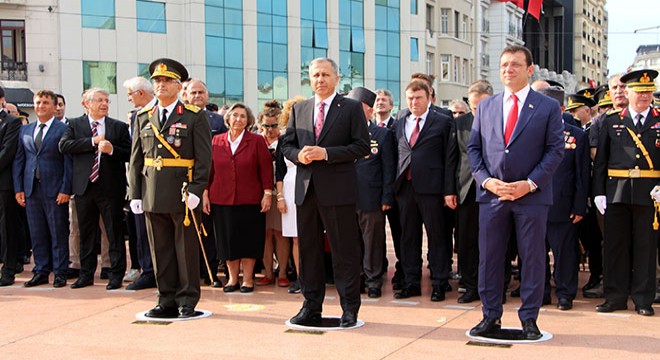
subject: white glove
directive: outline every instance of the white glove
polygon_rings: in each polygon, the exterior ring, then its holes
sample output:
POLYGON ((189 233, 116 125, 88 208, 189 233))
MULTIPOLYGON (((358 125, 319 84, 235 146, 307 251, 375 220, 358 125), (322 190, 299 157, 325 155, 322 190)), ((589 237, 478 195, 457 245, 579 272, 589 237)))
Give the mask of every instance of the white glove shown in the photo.
POLYGON ((142 204, 142 200, 140 199, 134 199, 130 201, 130 205, 131 211, 135 214, 141 214, 143 213, 142 204))
MULTIPOLYGON (((194 210, 200 203, 200 198, 193 193, 190 192, 188 196, 188 207, 190 210, 194 210)), ((185 197, 182 197, 182 202, 185 202, 185 197)))
POLYGON ((656 202, 660 202, 660 186, 656 185, 651 191, 650 194, 654 201, 656 202))
POLYGON ((607 205, 606 204, 606 196, 602 195, 600 195, 594 197, 594 203, 601 214, 602 215, 604 215, 607 205))

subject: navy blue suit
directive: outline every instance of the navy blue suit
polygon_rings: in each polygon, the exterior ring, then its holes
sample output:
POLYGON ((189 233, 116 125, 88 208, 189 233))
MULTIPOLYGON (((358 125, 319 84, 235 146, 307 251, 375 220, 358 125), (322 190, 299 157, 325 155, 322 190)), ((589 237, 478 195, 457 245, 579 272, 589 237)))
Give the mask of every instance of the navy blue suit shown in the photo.
MULTIPOLYGON (((586 216, 587 207, 587 199, 589 191, 590 163, 588 136, 582 129, 565 123, 564 134, 564 157, 553 177, 552 183, 553 195, 553 205, 549 208, 547 234, 546 239, 553 253, 554 261, 554 275, 557 298, 573 300, 577 294, 579 261, 578 225, 573 223, 572 215, 586 216)), ((546 264, 547 270, 545 294, 550 296, 549 260, 546 264)))
POLYGON ((223 116, 217 113, 210 111, 205 111, 208 116, 212 134, 213 136, 227 132, 228 130, 224 122, 223 116))
POLYGON ((58 144, 67 127, 65 124, 55 119, 44 137, 39 151, 36 150, 33 136, 38 121, 21 127, 19 134, 19 141, 13 168, 14 192, 25 192, 27 217, 30 231, 35 265, 33 269, 34 273, 48 274, 52 271, 57 275, 65 275, 68 265, 69 250, 68 245, 69 230, 68 225, 68 207, 66 203, 58 205, 55 200, 60 193, 70 195, 72 191, 72 158, 59 152, 58 144), (37 165, 39 169, 39 179, 35 178, 37 165))
POLYGON ((552 177, 563 156, 563 127, 560 107, 557 101, 530 89, 525 102, 521 107, 518 119, 508 144, 504 143, 503 92, 483 100, 479 103, 467 149, 477 186, 477 200, 480 204, 479 239, 480 262, 479 269, 479 292, 483 306, 484 317, 499 319, 502 315, 502 285, 504 281, 504 263, 508 240, 514 225, 520 257, 523 261, 521 292, 522 305, 519 311, 520 320, 536 319, 542 302, 545 271, 545 240, 548 208, 552 203, 552 177), (494 178, 507 182, 531 180, 538 186, 537 190, 514 201, 500 201, 498 196, 481 187, 488 178, 494 178))

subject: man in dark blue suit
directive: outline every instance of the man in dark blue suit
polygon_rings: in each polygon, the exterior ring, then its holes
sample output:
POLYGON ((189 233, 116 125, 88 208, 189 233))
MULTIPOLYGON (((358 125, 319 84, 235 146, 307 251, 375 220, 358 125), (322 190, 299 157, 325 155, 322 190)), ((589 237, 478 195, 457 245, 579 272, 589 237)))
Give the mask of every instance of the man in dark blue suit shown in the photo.
POLYGON ((401 260, 405 276, 405 285, 401 292, 394 294, 395 298, 402 299, 421 295, 422 255, 422 225, 426 228, 428 243, 428 257, 433 290, 431 296, 431 301, 444 301, 449 278, 448 253, 445 218, 443 214, 445 183, 445 159, 451 128, 451 117, 429 110, 430 96, 430 89, 424 81, 414 80, 406 88, 406 97, 409 108, 396 122, 395 129, 398 157, 397 176, 395 182, 395 194, 400 210, 402 229, 401 249, 401 260))
MULTIPOLYGON (((570 310, 577 293, 580 252, 578 240, 578 224, 586 214, 590 175, 590 162, 588 136, 582 129, 564 122, 564 157, 552 180, 553 198, 553 203, 549 210, 546 240, 552 250, 554 261, 554 268, 553 275, 556 287, 556 295, 558 299, 557 308, 561 310, 570 310)), ((565 109, 571 111, 578 107, 588 108, 587 113, 592 100, 578 95, 569 95, 568 100, 569 106, 565 109)), ((564 90, 557 88, 543 88, 538 91, 559 101, 564 99, 564 90)), ((546 255, 546 279, 544 293, 544 298, 550 298, 551 294, 549 257, 546 255)), ((579 122, 580 118, 574 118, 579 122)))
POLYGON ((21 128, 19 135, 19 142, 13 166, 13 176, 15 197, 19 205, 26 207, 27 216, 30 232, 35 265, 33 269, 34 277, 23 285, 30 287, 49 283, 48 276, 51 271, 55 273, 53 287, 62 287, 66 285, 66 275, 68 267, 68 203, 72 190, 72 158, 59 152, 58 143, 68 127, 54 117, 57 99, 54 92, 47 90, 41 90, 34 95, 35 111, 39 120, 21 128))
POLYGON ((370 298, 377 298, 381 297, 382 278, 386 270, 384 260, 386 234, 385 229, 385 212, 394 206, 393 186, 396 167, 396 158, 393 132, 386 128, 380 127, 369 120, 372 116, 376 94, 363 87, 356 87, 350 91, 347 97, 361 102, 367 120, 370 137, 370 154, 363 158, 357 159, 356 164, 358 183, 358 197, 356 205, 358 224, 362 236, 363 250, 362 272, 368 289, 367 293, 370 298))
POLYGON ((508 46, 503 50, 500 60, 500 78, 505 87, 505 91, 482 101, 477 110, 467 151, 477 185, 477 200, 480 204, 479 235, 480 264, 479 269, 479 293, 483 306, 483 320, 469 332, 473 336, 484 336, 500 330, 502 311, 502 289, 507 242, 514 227, 520 256, 523 260, 521 292, 522 304, 518 313, 522 324, 524 338, 530 340, 538 339, 542 336, 536 324, 539 310, 542 303, 545 272, 545 240, 548 210, 552 202, 552 177, 563 156, 563 129, 560 106, 555 100, 531 90, 528 82, 534 70, 531 52, 523 46, 508 46))

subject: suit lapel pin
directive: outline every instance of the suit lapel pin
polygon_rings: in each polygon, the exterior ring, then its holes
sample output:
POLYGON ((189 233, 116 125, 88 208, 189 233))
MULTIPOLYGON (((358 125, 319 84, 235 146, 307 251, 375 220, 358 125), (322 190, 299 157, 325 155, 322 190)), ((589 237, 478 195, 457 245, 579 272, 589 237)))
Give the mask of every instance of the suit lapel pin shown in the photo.
POLYGON ((528 106, 531 110, 532 108, 533 110, 534 106, 533 104, 529 104, 528 106))

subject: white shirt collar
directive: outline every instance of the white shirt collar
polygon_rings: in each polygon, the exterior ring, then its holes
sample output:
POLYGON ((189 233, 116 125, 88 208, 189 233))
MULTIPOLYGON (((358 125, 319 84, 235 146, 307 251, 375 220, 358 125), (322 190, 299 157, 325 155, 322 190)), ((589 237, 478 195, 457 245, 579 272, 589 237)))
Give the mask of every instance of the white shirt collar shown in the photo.
MULTIPOLYGON (((517 92, 515 93, 520 103, 520 104, 524 104, 529 93, 531 89, 529 84, 517 92)), ((506 89, 505 87, 503 100, 506 102, 510 100, 512 93, 507 87, 506 89)))
POLYGON ((88 118, 90 125, 95 121, 97 121, 100 125, 104 125, 105 116, 99 119, 94 119, 90 116, 88 114, 88 118))
POLYGON ((630 115, 633 120, 633 123, 637 122, 636 121, 636 119, 635 119, 638 114, 642 114, 643 118, 641 119, 644 120, 648 117, 649 110, 650 112, 650 107, 639 113, 634 111, 632 108, 632 107, 629 106, 628 108, 630 115))
POLYGON ((325 104, 325 110, 327 113, 327 110, 336 96, 338 94, 335 92, 330 96, 322 101, 318 99, 319 98, 315 96, 315 108, 317 108, 320 102, 326 103, 325 104))
POLYGON ((227 134, 227 139, 230 144, 230 147, 232 154, 236 154, 235 153, 245 133, 245 128, 241 133, 236 139, 237 140, 232 141, 229 132, 227 134))
POLYGON ((167 114, 166 116, 168 120, 170 116, 173 112, 178 103, 178 101, 174 101, 173 103, 164 108, 159 104, 158 109, 159 107, 159 121, 162 117, 162 113, 163 109, 167 109, 167 114))

